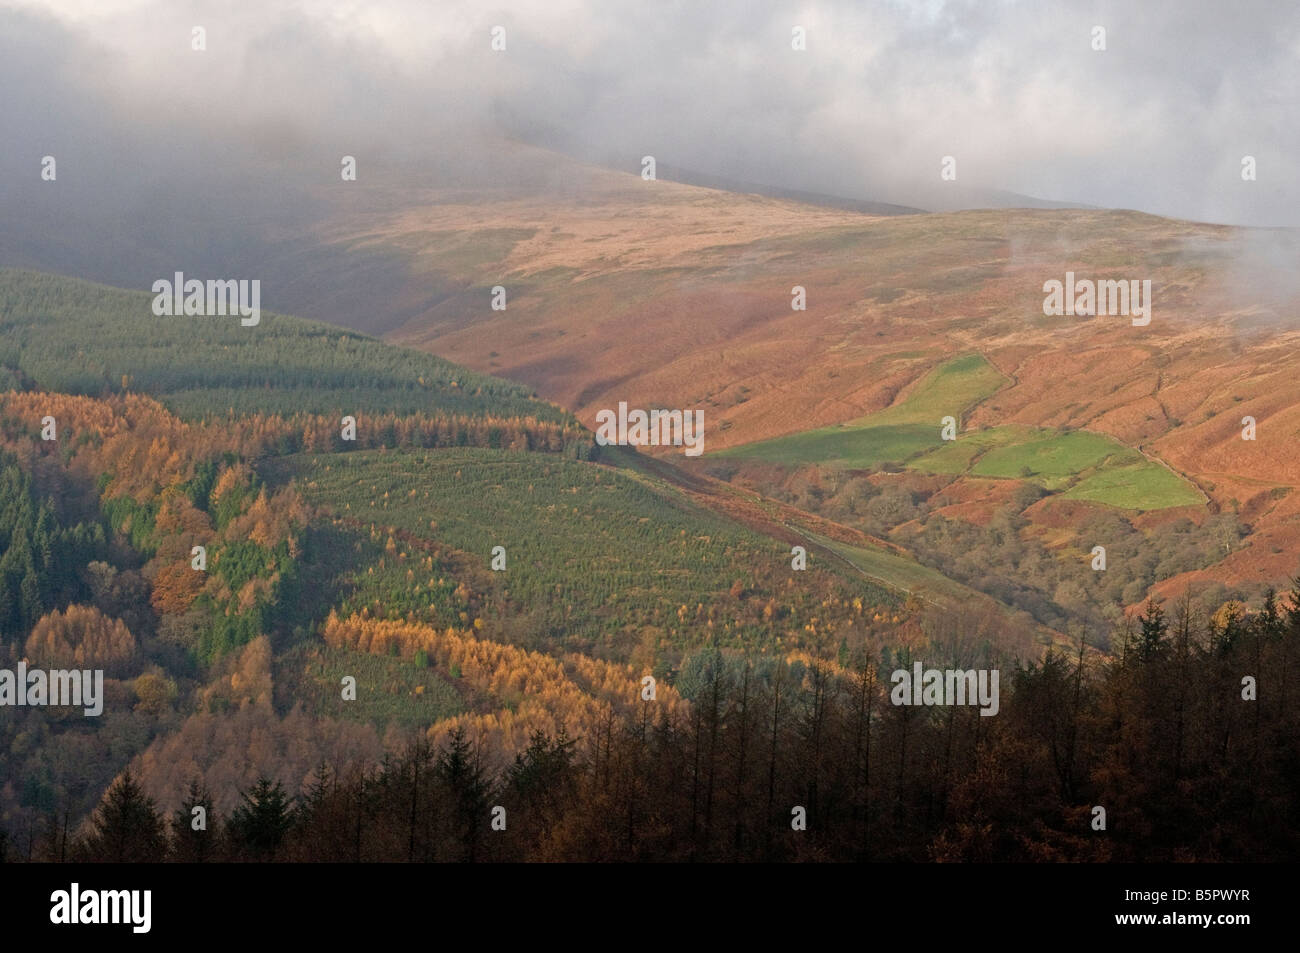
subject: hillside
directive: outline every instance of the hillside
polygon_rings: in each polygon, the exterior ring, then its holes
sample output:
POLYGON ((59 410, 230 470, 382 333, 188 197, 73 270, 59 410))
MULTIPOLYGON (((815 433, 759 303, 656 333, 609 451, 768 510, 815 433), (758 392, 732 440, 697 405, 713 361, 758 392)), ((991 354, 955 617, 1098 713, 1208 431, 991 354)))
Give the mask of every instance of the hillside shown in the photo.
MULTIPOLYGON (((1023 384, 1022 368, 957 338, 913 357, 888 400, 821 425, 719 448, 698 461, 598 446, 575 418, 521 385, 351 332, 271 313, 251 329, 227 319, 158 319, 147 309, 151 297, 23 271, 0 274, 0 664, 101 666, 106 675, 104 717, 90 724, 57 709, 25 708, 0 723, 0 831, 26 831, 29 856, 55 858, 74 826, 77 857, 111 857, 87 815, 111 785, 183 816, 198 802, 226 821, 214 855, 226 859, 801 858, 802 843, 763 836, 798 797, 827 825, 812 848, 823 858, 859 858, 867 827, 891 831, 870 848, 878 858, 1227 856, 1271 850, 1266 820, 1237 821, 1236 849, 1158 828, 1186 797, 1160 794, 1171 767, 1113 726, 1138 724, 1187 737, 1184 770, 1207 812, 1242 795, 1215 782, 1228 749, 1237 778, 1254 756, 1228 737, 1293 738, 1285 674, 1300 610, 1233 602, 1218 568, 1259 545, 1250 537, 1276 510, 1227 511, 1154 453, 1100 427, 986 417, 1023 384), (995 725, 973 708, 914 714, 887 705, 882 673, 922 660, 1007 670, 995 725), (1152 828, 1103 851, 1075 834, 1079 798, 1095 801, 1117 775, 1160 796, 1116 802, 1152 828), (943 790, 987 803, 1019 840, 996 851, 947 804, 928 814, 924 799, 943 790), (1200 574, 1219 586, 1142 617, 1140 638, 1119 612, 1157 586, 1200 574), (1263 717, 1223 713, 1220 698, 1249 659, 1262 660, 1263 717), (270 801, 297 792, 301 806, 270 848, 244 826, 247 806, 270 801), (518 840, 479 841, 488 797, 509 803, 518 840), (1080 730, 1077 777, 1060 778, 1049 755, 1063 730, 1080 730), (1009 793, 960 781, 986 767, 1023 782, 1009 793), (1196 703, 1150 716, 1153 684, 1163 698, 1189 689, 1196 703), (1028 798, 1045 805, 1032 830, 1017 824, 1028 798), (1109 551, 1105 573, 1087 566, 1096 539, 1109 551), (957 439, 942 440, 934 416, 953 416, 957 439), (714 811, 735 815, 734 831, 717 828, 714 811), (807 549, 808 568, 791 565, 798 545, 807 549), (716 807, 698 792, 716 784, 716 807)), ((181 833, 167 850, 188 857, 201 846, 181 833)), ((1270 768, 1263 784, 1285 791, 1270 768)))
POLYGON ((528 417, 555 423, 571 423, 567 414, 533 396, 527 387, 470 371, 437 357, 388 346, 372 338, 316 322, 266 313, 256 327, 244 327, 237 316, 156 316, 150 308, 154 296, 30 271, 0 269, 0 372, 12 387, 94 396, 132 392, 152 395, 186 419, 234 413, 444 413, 473 416, 528 417))
MULTIPOLYGON (((745 485, 768 494, 781 482, 806 482, 828 467, 876 472, 898 463, 935 477, 926 494, 945 489, 944 515, 984 525, 1018 493, 1031 532, 1059 551, 1062 529, 1085 534, 1094 513, 1115 510, 1144 532, 1161 521, 1232 516, 1240 538, 1201 565, 1155 582, 1167 597, 1189 584, 1221 584, 1255 596, 1300 570, 1296 459, 1289 451, 1300 407, 1295 345, 1300 339, 1300 286, 1279 263, 1300 246, 1295 233, 1185 223, 1133 212, 1089 209, 1024 209, 876 216, 599 170, 526 151, 552 178, 516 189, 428 188, 398 210, 361 196, 319 233, 324 245, 406 259, 412 282, 422 275, 442 293, 388 333, 389 338, 526 384, 593 427, 597 410, 619 406, 702 409, 711 473, 753 474, 761 461, 783 467, 745 485), (1082 278, 1150 280, 1153 300, 1151 323, 1135 325, 1128 315, 1044 317, 1045 281, 1064 281, 1068 271, 1082 278), (913 397, 935 373, 975 354, 989 367, 989 386, 919 405, 913 397), (961 420, 961 436, 946 448, 937 440, 941 415, 961 420), (506 289, 506 311, 492 310, 492 287, 506 289), (791 310, 794 286, 805 288, 807 310, 791 310), (1241 440, 1246 416, 1258 422, 1256 440, 1241 440), (1031 510, 1038 489, 1052 497, 1031 510)), ((1125 605, 1140 603, 1148 591, 1131 590, 1125 605)))
POLYGON ((26 709, 0 726, 0 819, 21 826, 53 803, 82 818, 114 776, 131 763, 149 794, 172 806, 193 778, 205 783, 222 811, 262 775, 298 789, 323 759, 341 768, 415 732, 434 742, 470 729, 488 764, 506 766, 538 730, 584 736, 604 714, 631 706, 644 673, 656 673, 665 710, 676 704, 675 682, 701 652, 720 648, 773 658, 877 653, 882 645, 924 644, 925 615, 899 592, 848 565, 812 557, 807 571, 791 572, 789 542, 692 497, 612 452, 600 463, 588 431, 520 386, 351 332, 272 313, 250 328, 231 318, 156 318, 149 296, 31 272, 0 272, 0 514, 0 661, 57 664, 72 658, 104 666, 108 680, 104 719, 87 731, 53 710, 26 709), (342 676, 356 678, 356 703, 339 696, 342 676), (355 415, 356 437, 346 437, 341 415, 355 415), (496 545, 505 547, 506 568, 491 567, 496 545))

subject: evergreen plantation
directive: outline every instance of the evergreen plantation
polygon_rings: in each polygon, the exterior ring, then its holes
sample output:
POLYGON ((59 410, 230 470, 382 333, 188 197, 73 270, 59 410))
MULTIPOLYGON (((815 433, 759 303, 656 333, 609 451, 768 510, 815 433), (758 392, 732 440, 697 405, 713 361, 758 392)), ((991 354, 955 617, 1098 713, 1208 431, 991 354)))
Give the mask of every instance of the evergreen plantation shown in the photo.
POLYGON ((44 274, 0 268, 0 363, 8 386, 98 397, 130 391, 154 396, 183 419, 235 413, 406 414, 421 412, 453 415, 533 418, 552 423, 572 423, 571 417, 553 406, 533 399, 525 387, 479 374, 415 350, 391 347, 370 337, 310 321, 267 313, 257 329, 241 327, 237 318, 153 315, 150 295, 44 274))

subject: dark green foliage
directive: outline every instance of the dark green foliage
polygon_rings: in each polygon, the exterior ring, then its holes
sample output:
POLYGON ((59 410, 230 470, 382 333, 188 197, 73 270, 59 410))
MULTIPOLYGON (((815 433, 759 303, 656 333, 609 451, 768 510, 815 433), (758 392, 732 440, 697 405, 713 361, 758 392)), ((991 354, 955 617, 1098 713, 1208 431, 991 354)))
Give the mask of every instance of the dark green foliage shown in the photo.
POLYGON ((259 779, 251 790, 242 793, 242 804, 232 812, 229 822, 229 833, 234 850, 256 860, 269 860, 273 858, 293 824, 294 814, 292 802, 279 781, 274 782, 264 777, 259 779))
POLYGON ((0 454, 0 640, 20 641, 40 617, 53 609, 62 607, 86 594, 81 574, 88 562, 101 558, 106 550, 105 534, 102 524, 81 522, 65 527, 56 516, 52 501, 38 502, 32 480, 9 454, 0 454))
POLYGON ((174 860, 189 863, 199 863, 212 859, 218 845, 217 818, 210 793, 197 779, 191 782, 186 798, 172 817, 171 849, 174 860), (202 808, 205 829, 195 829, 196 820, 194 808, 202 808))
POLYGON ((364 335, 297 318, 264 313, 258 326, 242 327, 238 317, 157 317, 151 310, 153 296, 55 276, 15 270, 0 270, 0 366, 8 371, 0 379, 66 393, 96 396, 125 389, 155 395, 184 418, 224 415, 226 411, 291 414, 297 412, 332 414, 443 412, 470 415, 520 416, 561 423, 572 418, 553 406, 533 399, 527 387, 471 371, 422 352, 390 346, 364 335))
POLYGON ((461 835, 456 838, 458 849, 450 859, 471 862, 477 859, 481 839, 488 830, 488 815, 490 784, 481 767, 477 748, 467 740, 463 727, 457 727, 434 765, 435 776, 442 785, 449 808, 451 827, 461 835))
POLYGON ((165 858, 167 847, 164 820, 152 799, 145 796, 139 784, 128 769, 109 789, 93 818, 94 830, 84 847, 86 859, 103 862, 156 862, 165 858))
POLYGON ((1140 621, 1141 626, 1137 648, 1138 658, 1142 661, 1152 661, 1159 658, 1166 649, 1165 640, 1167 625, 1161 605, 1153 600, 1147 603, 1145 612, 1140 621))

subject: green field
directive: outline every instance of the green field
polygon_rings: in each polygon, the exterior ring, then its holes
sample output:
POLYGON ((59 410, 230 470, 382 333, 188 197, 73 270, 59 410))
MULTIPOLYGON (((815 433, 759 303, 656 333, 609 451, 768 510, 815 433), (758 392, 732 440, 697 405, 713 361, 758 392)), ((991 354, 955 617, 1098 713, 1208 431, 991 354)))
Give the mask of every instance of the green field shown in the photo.
POLYGON ((1082 431, 1062 432, 1024 427, 999 427, 960 436, 959 440, 908 463, 911 467, 928 472, 989 478, 1020 479, 1071 499, 1082 499, 1124 509, 1143 511, 1204 503, 1203 497, 1190 483, 1165 467, 1105 435, 1082 431))
POLYGON ((1067 432, 1039 431, 1035 436, 1003 446, 992 448, 977 461, 970 473, 976 476, 1029 479, 1050 490, 1059 489, 1076 475, 1091 468, 1107 465, 1129 465, 1141 463, 1141 455, 1106 436, 1080 431, 1067 432))
POLYGON ((933 426, 909 425, 856 428, 841 426, 816 430, 753 444, 720 453, 720 457, 760 460, 792 466, 811 464, 833 465, 855 469, 873 469, 887 463, 903 461, 941 445, 940 428, 938 422, 933 426))
POLYGON ((949 602, 969 600, 974 594, 971 590, 937 571, 911 559, 883 549, 854 546, 808 533, 809 538, 837 554, 864 574, 932 602, 949 602))
POLYGON ((959 421, 970 409, 1004 385, 1006 378, 977 353, 951 361, 927 373, 900 403, 849 423, 763 441, 722 452, 719 456, 769 461, 789 465, 830 464, 851 468, 874 468, 888 462, 901 462, 941 446, 941 420, 950 415, 959 421))
POLYGON ((1205 501, 1200 492, 1178 475, 1158 464, 1144 460, 1137 464, 1104 469, 1083 479, 1062 494, 1066 498, 1086 500, 1128 509, 1145 510, 1188 505, 1202 505, 1205 501))
POLYGON ((983 400, 992 395, 1007 382, 1007 378, 979 354, 969 354, 942 365, 926 374, 900 403, 845 425, 849 427, 877 427, 915 424, 932 427, 937 441, 941 418, 951 415, 958 419, 983 400))
POLYGON ((960 417, 996 391, 1006 379, 979 354, 970 354, 945 364, 925 375, 902 402, 853 422, 748 445, 719 453, 720 457, 766 461, 794 467, 815 464, 874 470, 891 463, 928 473, 1023 480, 1069 498, 1083 499, 1124 509, 1147 510, 1202 503, 1204 498, 1192 485, 1173 472, 1110 437, 1085 431, 1060 431, 1020 426, 1004 426, 958 433, 956 441, 942 441, 939 423, 944 416, 960 417))
POLYGON ((908 461, 910 468, 930 473, 958 475, 968 472, 982 455, 996 448, 1005 447, 1025 438, 1026 434, 1034 432, 1029 428, 1009 427, 997 427, 960 433, 957 440, 945 442, 938 448, 908 461))

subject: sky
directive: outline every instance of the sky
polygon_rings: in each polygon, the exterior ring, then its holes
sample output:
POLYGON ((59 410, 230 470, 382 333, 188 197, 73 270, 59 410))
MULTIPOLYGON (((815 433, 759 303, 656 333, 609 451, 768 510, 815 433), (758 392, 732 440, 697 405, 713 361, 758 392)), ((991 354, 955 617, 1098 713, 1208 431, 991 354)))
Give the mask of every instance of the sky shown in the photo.
MULTIPOLYGON (((325 149, 333 153, 431 155, 450 149, 489 149, 501 138, 518 139, 636 173, 645 154, 668 166, 764 185, 938 209, 983 204, 989 190, 1228 224, 1300 227, 1300 5, 1289 0, 992 1, 847 2, 531 0, 527 2, 395 0, 261 0, 244 3, 161 0, 0 0, 0 175, 26 175, 43 154, 58 154, 64 169, 113 162, 121 180, 178 166, 229 168, 325 149), (955 159, 956 181, 940 178, 943 157, 955 159), (1241 178, 1244 156, 1255 157, 1256 180, 1241 178), (191 49, 195 26, 205 29, 205 51, 191 49), (805 30, 806 50, 791 49, 794 27, 805 30), (491 49, 495 26, 505 28, 505 50, 491 49), (1105 28, 1105 50, 1094 50, 1094 27, 1105 28)), ((115 201, 100 185, 82 201, 115 201)), ((149 185, 122 181, 126 193, 149 185)))

